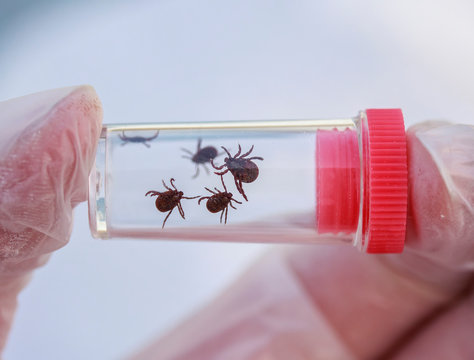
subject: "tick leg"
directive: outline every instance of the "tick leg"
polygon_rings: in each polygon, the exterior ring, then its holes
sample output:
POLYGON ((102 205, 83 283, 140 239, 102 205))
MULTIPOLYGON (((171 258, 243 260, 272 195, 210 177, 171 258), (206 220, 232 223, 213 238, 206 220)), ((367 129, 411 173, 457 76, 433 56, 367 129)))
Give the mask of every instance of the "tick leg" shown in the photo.
POLYGON ((222 193, 220 190, 215 187, 214 189, 219 193, 222 193))
POLYGON ((122 133, 123 134, 118 134, 118 136, 121 140, 126 141, 127 139, 127 138, 124 134, 123 130, 122 133))
POLYGON ((173 178, 171 178, 170 181, 170 183, 174 189, 174 190, 178 191, 174 184, 175 179, 173 178))
POLYGON ((236 209, 230 201, 229 204, 232 208, 237 210, 237 207, 236 209))
POLYGON ((227 189, 223 180, 223 175, 221 175, 221 181, 225 192, 227 193, 227 189))
POLYGON ((195 199, 200 197, 200 195, 193 197, 184 197, 184 196, 180 198, 185 199, 195 199))
POLYGON ((147 140, 143 142, 142 141, 143 145, 144 145, 148 148, 150 148, 150 145, 146 142, 147 140))
POLYGON ((208 175, 209 175, 210 171, 206 165, 207 164, 202 164, 207 174, 208 175))
POLYGON ((241 191, 239 187, 238 181, 236 177, 234 177, 234 179, 235 185, 239 193, 241 193, 241 191))
POLYGON ((184 220, 185 218, 184 211, 180 202, 179 201, 177 205, 180 215, 181 215, 184 220))
POLYGON ((256 160, 254 159, 261 160, 265 160, 261 157, 252 157, 246 160, 256 160))
POLYGON ((147 196, 150 194, 152 194, 149 196, 156 196, 161 194, 161 192, 153 191, 149 191, 144 195, 147 196))
POLYGON ((214 164, 213 159, 211 159, 211 165, 212 165, 214 169, 219 170, 223 169, 225 165, 225 163, 221 166, 219 167, 214 164))
POLYGON ((196 164, 196 172, 195 174, 192 178, 194 179, 198 177, 199 173, 199 166, 200 165, 196 164))
POLYGON ((213 194, 217 194, 215 192, 206 187, 205 188, 205 189, 213 194))
POLYGON ((227 153, 227 154, 229 158, 233 158, 232 157, 229 151, 223 146, 220 147, 227 153))
POLYGON ((195 155, 189 150, 184 148, 183 148, 180 149, 185 152, 191 156, 195 155))
POLYGON ((174 208, 170 210, 170 211, 164 220, 162 225, 162 229, 163 229, 168 218, 174 209, 174 208))
POLYGON ((202 139, 200 138, 198 138, 197 148, 197 152, 199 152, 201 149, 201 145, 202 139))
POLYGON ((236 158, 240 155, 241 151, 241 146, 242 145, 238 144, 238 151, 235 155, 234 158, 236 158))
POLYGON ((172 192, 172 189, 167 186, 164 181, 163 179, 162 181, 163 185, 167 190, 171 190, 172 192))
POLYGON ((243 196, 246 201, 248 201, 246 194, 245 194, 243 189, 242 186, 242 181, 240 180, 235 179, 235 182, 237 189, 242 196, 243 196))
MULTIPOLYGON (((249 151, 246 153, 240 156, 240 158, 243 158, 247 156, 253 151, 254 145, 252 145, 249 151)), ((237 158, 237 155, 236 156, 237 158)))
POLYGON ((224 214, 225 209, 223 209, 221 213, 220 219, 220 223, 222 223, 222 219, 224 214))
POLYGON ((120 145, 122 146, 126 145, 128 142, 129 141, 123 140, 124 142, 120 145))
POLYGON ((198 205, 200 205, 200 202, 205 199, 210 199, 210 197, 201 197, 198 201, 198 205))
POLYGON ((225 171, 218 173, 220 172, 214 172, 215 174, 221 176, 225 174, 230 170, 226 169, 225 171))
POLYGON ((152 136, 144 139, 146 139, 146 141, 150 141, 153 140, 158 137, 159 133, 159 131, 157 130, 155 135, 152 136))
POLYGON ((228 211, 228 207, 226 207, 225 210, 225 225, 227 222, 227 217, 228 211))
POLYGON ((240 184, 240 187, 241 193, 245 200, 248 202, 248 199, 242 187, 242 184, 240 184))
POLYGON ((193 159, 191 157, 186 155, 182 155, 182 159, 183 158, 191 160, 193 159))
POLYGON ((242 204, 242 202, 236 200, 232 198, 231 200, 230 198, 231 203, 233 201, 239 204, 242 204))

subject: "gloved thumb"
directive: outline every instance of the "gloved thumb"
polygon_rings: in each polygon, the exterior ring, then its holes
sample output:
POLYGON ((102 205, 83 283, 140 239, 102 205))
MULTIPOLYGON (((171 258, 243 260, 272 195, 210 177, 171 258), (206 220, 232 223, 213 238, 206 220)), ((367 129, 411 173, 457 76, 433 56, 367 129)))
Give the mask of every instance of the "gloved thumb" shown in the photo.
POLYGON ((72 208, 80 202, 86 200, 88 177, 94 158, 97 142, 101 127, 102 113, 101 104, 93 88, 89 86, 78 86, 42 92, 6 101, 0 104, 0 349, 3 348, 16 306, 16 296, 27 282, 31 271, 46 262, 50 253, 66 244, 72 230, 72 208))

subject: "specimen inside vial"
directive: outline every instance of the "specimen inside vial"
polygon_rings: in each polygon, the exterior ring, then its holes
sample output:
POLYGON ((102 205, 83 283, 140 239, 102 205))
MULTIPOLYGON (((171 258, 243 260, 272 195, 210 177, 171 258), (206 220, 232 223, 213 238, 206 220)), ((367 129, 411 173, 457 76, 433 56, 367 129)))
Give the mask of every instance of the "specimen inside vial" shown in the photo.
MULTIPOLYGON (((186 156, 181 156, 186 159, 189 159, 196 164, 196 173, 191 179, 196 179, 199 174, 199 165, 205 166, 206 162, 211 162, 213 169, 223 172, 214 172, 214 175, 220 176, 224 192, 214 187, 215 191, 211 190, 207 187, 203 188, 213 195, 209 197, 201 197, 198 204, 204 199, 208 199, 206 206, 211 213, 221 212, 220 224, 224 215, 224 224, 227 223, 228 206, 234 207, 231 201, 241 204, 242 203, 234 199, 232 193, 228 192, 222 176, 230 172, 234 178, 235 185, 238 191, 247 202, 248 200, 242 187, 242 182, 247 183, 251 183, 255 181, 259 174, 259 170, 256 164, 251 160, 263 160, 263 158, 257 156, 247 157, 252 153, 254 146, 252 145, 249 151, 243 153, 240 144, 238 144, 238 151, 233 157, 224 146, 220 146, 228 156, 224 160, 224 164, 220 166, 216 166, 213 161, 218 154, 214 146, 201 147, 202 138, 198 138, 197 149, 195 154, 188 152, 192 157, 186 156)), ((158 211, 163 212, 168 212, 161 227, 164 228, 166 221, 176 207, 184 221, 185 217, 183 208, 181 204, 181 199, 195 199, 200 196, 190 197, 184 196, 183 192, 178 190, 174 183, 175 179, 171 177, 170 182, 172 188, 168 187, 162 179, 163 186, 166 190, 161 192, 154 190, 148 191, 144 196, 157 196, 155 204, 158 211)), ((138 142, 149 141, 157 136, 148 137, 137 136, 131 138, 138 142)), ((211 173, 205 167, 207 174, 211 173)), ((123 141, 123 136, 119 136, 123 141)), ((182 148, 185 152, 189 151, 182 148)))
POLYGON ((220 233, 234 234, 238 242, 250 231, 260 233, 266 228, 276 235, 299 224, 296 233, 314 233, 316 208, 315 163, 316 133, 306 126, 271 130, 263 128, 222 128, 156 129, 110 128, 103 132, 101 142, 105 156, 105 162, 98 168, 105 191, 106 212, 102 215, 109 235, 124 236, 137 232, 144 237, 160 237, 162 233, 172 237, 183 231, 195 237, 202 237, 203 230, 212 239, 218 237, 220 233))
POLYGON ((223 217, 225 213, 224 221, 225 225, 227 223, 227 219, 228 209, 229 206, 236 210, 238 209, 231 203, 243 204, 239 201, 238 201, 233 198, 233 194, 227 191, 227 188, 223 180, 223 174, 220 174, 221 178, 222 184, 224 191, 220 191, 216 186, 213 191, 206 187, 205 189, 213 195, 209 196, 204 196, 199 199, 198 204, 203 200, 207 199, 206 204, 206 208, 212 213, 221 212, 220 219, 221 224, 223 217))
POLYGON ((254 146, 253 144, 249 151, 243 154, 239 143, 237 152, 233 157, 223 145, 222 147, 229 157, 224 159, 224 165, 220 166, 216 166, 212 161, 212 166, 217 170, 221 170, 225 167, 225 170, 221 172, 216 172, 217 175, 223 175, 230 171, 234 178, 236 188, 246 201, 249 201, 242 187, 242 183, 251 183, 255 181, 259 174, 259 167, 251 160, 263 160, 263 157, 256 156, 248 157, 253 151, 254 146))
POLYGON ((187 149, 181 148, 187 155, 183 155, 182 157, 191 161, 195 164, 196 172, 191 178, 196 178, 199 174, 201 165, 204 168, 207 174, 211 173, 206 165, 207 163, 211 163, 214 158, 218 155, 218 150, 213 146, 209 146, 201 147, 202 140, 200 137, 197 142, 197 148, 194 153, 187 149))
POLYGON ((185 215, 181 203, 181 199, 195 199, 200 196, 190 197, 186 197, 183 192, 177 189, 174 183, 175 179, 171 178, 170 183, 172 187, 167 186, 163 179, 162 183, 163 187, 167 190, 161 192, 153 190, 148 191, 145 195, 146 196, 150 195, 152 197, 157 196, 155 203, 157 210, 161 212, 168 212, 162 224, 162 228, 164 228, 166 221, 171 214, 175 208, 177 208, 182 218, 185 219, 185 215))
POLYGON ((128 143, 140 143, 149 148, 150 146, 149 142, 150 142, 158 137, 159 131, 157 131, 154 135, 146 137, 142 136, 127 136, 123 130, 122 133, 117 135, 122 141, 122 146, 127 144, 128 143))

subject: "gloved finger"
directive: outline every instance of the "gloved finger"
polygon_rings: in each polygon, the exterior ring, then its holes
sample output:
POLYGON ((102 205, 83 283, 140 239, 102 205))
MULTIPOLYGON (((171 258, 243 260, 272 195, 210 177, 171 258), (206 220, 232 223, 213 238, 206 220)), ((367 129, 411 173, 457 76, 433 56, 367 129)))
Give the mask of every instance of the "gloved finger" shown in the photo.
POLYGON ((0 348, 3 347, 16 305, 16 295, 26 283, 30 272, 47 261, 50 253, 66 244, 72 230, 72 208, 79 202, 86 200, 88 175, 94 159, 97 141, 101 128, 102 110, 100 102, 93 88, 89 86, 80 86, 42 92, 7 101, 0 103, 0 199, 0 348))
MULTIPOLYGON (((474 270, 474 245, 473 241, 474 223, 474 126, 462 125, 454 125, 436 122, 426 122, 413 127, 408 132, 410 163, 410 195, 412 199, 410 209, 409 230, 407 243, 410 253, 417 253, 422 259, 429 259, 452 271, 474 270)), ((424 278, 429 274, 423 274, 424 278)))
POLYGON ((471 292, 470 296, 466 297, 447 312, 438 317, 425 329, 410 340, 400 353, 396 354, 393 358, 397 360, 412 359, 422 360, 441 359, 474 359, 474 347, 473 343, 474 325, 474 293, 471 292))
POLYGON ((169 334, 136 355, 134 359, 290 359, 336 358, 341 359, 381 357, 402 344, 405 335, 459 294, 469 284, 474 242, 471 234, 474 221, 474 158, 474 128, 467 126, 432 123, 410 129, 408 133, 410 186, 409 204, 411 213, 406 251, 401 255, 381 256, 361 254, 349 247, 307 246, 295 248, 288 253, 272 253, 252 268, 227 292, 169 334))
POLYGON ((346 347, 323 313, 315 310, 313 303, 286 261, 284 253, 272 251, 247 270, 243 276, 221 295, 163 337, 156 340, 129 358, 131 360, 191 360, 246 360, 335 359, 341 360, 353 358, 350 349, 346 347))

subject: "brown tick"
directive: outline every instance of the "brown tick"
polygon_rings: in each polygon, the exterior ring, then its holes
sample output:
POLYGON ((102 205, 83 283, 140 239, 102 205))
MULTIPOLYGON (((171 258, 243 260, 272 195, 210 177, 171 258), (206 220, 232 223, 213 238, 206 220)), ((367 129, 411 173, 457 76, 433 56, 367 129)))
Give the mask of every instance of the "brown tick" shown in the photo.
POLYGON ((161 212, 165 212, 169 211, 168 215, 167 215, 162 224, 162 228, 164 228, 166 221, 176 206, 177 207, 182 218, 185 219, 184 212, 181 203, 181 199, 195 199, 200 196, 190 197, 183 197, 184 193, 182 191, 178 191, 174 184, 174 178, 170 178, 170 183, 173 188, 173 190, 165 184, 164 180, 162 180, 163 186, 168 190, 164 192, 160 192, 152 190, 147 192, 144 196, 157 196, 155 203, 156 208, 161 212))
POLYGON ((192 153, 189 149, 182 148, 182 151, 186 152, 189 155, 183 155, 182 157, 190 160, 196 164, 196 174, 191 178, 196 178, 199 174, 199 167, 201 164, 204 168, 207 174, 209 174, 209 170, 205 164, 209 162, 219 155, 217 150, 215 147, 209 146, 202 148, 201 147, 202 138, 198 138, 197 149, 195 153, 192 153))
POLYGON ((156 131, 156 134, 150 137, 146 137, 138 136, 130 137, 125 135, 124 131, 122 131, 122 134, 118 134, 119 138, 123 141, 122 146, 127 144, 128 143, 141 143, 145 145, 145 146, 149 148, 151 144, 148 144, 148 142, 153 140, 158 137, 159 131, 156 131))
POLYGON ((242 187, 242 183, 250 183, 256 180, 259 174, 258 166, 250 160, 263 160, 263 157, 254 157, 246 158, 253 150, 254 146, 253 145, 247 153, 241 155, 241 147, 239 143, 238 148, 238 152, 232 157, 228 150, 222 146, 222 147, 228 156, 224 160, 224 164, 221 166, 216 166, 211 159, 212 166, 217 170, 221 170, 225 167, 227 168, 223 171, 214 173, 218 175, 223 175, 230 171, 234 177, 236 188, 246 201, 248 200, 242 187))
POLYGON ((224 192, 222 192, 215 187, 214 189, 218 192, 217 193, 213 191, 206 187, 205 189, 214 195, 206 197, 201 197, 198 201, 198 205, 202 200, 207 199, 206 206, 210 213, 216 213, 221 211, 220 219, 220 223, 222 223, 222 219, 225 211, 225 225, 227 221, 228 206, 230 206, 235 209, 237 209, 233 206, 232 201, 233 201, 239 204, 243 203, 234 199, 233 198, 233 194, 228 192, 223 180, 223 176, 221 175, 222 184, 224 188, 224 192))

